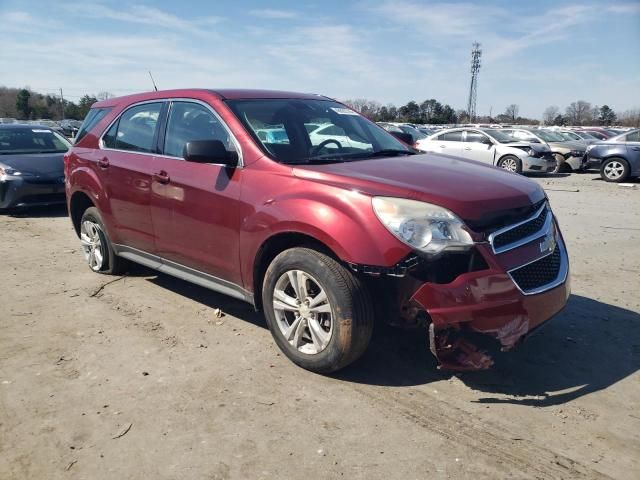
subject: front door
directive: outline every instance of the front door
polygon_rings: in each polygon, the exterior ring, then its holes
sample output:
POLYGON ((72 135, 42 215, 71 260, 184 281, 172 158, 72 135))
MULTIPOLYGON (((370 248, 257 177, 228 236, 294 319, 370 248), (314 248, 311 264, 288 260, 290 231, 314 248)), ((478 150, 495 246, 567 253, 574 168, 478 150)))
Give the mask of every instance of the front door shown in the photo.
POLYGON ((495 147, 489 137, 482 132, 470 130, 466 130, 463 145, 461 156, 468 159, 477 161, 491 165, 494 165, 495 151, 495 147))
POLYGON ((154 235, 150 212, 151 170, 159 116, 163 102, 140 104, 129 108, 120 117, 109 129, 102 139, 103 148, 98 152, 97 167, 104 181, 105 193, 110 211, 104 212, 112 231, 110 233, 115 243, 120 244, 150 253, 154 252, 154 235))
POLYGON ((197 140, 221 140, 228 150, 237 151, 238 147, 226 126, 210 107, 198 102, 185 100, 172 102, 168 112, 162 154, 153 158, 153 172, 151 200, 151 212, 156 240, 157 254, 163 258, 237 284, 241 284, 239 264, 239 207, 241 168, 232 169, 221 165, 188 162, 183 159, 183 152, 186 142, 197 140))

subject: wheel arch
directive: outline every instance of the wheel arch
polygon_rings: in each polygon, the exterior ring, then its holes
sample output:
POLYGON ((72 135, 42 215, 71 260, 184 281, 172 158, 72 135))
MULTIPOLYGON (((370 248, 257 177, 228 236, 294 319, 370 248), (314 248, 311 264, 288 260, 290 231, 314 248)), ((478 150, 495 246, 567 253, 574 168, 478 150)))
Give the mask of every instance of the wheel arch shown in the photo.
POLYGON ((76 235, 80 236, 80 223, 83 214, 88 208, 96 206, 94 202, 88 194, 83 191, 75 191, 72 195, 69 201, 69 213, 76 235))
POLYGON ((256 253, 253 264, 252 273, 253 291, 254 303, 256 310, 261 310, 262 306, 262 285, 264 280, 264 276, 268 267, 276 256, 288 249, 298 247, 307 247, 321 252, 339 261, 339 257, 327 244, 308 234, 296 231, 289 231, 285 232, 280 232, 268 238, 261 244, 256 253))

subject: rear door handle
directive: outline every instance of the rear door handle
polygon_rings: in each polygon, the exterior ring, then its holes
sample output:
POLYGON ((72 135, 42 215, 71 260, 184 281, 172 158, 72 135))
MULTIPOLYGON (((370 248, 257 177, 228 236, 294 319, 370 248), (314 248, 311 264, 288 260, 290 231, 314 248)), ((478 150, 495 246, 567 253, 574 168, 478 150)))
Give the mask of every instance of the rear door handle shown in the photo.
POLYGON ((440 148, 446 148, 446 145, 440 145, 440 148))
POLYGON ((166 184, 170 182, 170 178, 166 171, 159 171, 161 172, 154 173, 152 176, 153 180, 159 182, 157 183, 166 184))
POLYGON ((472 148, 470 147, 464 147, 465 150, 472 150, 472 148))
POLYGON ((640 149, 640 147, 632 147, 633 150, 639 151, 640 149))
POLYGON ((98 165, 100 168, 105 169, 109 167, 109 161, 107 157, 104 157, 98 160, 98 165))

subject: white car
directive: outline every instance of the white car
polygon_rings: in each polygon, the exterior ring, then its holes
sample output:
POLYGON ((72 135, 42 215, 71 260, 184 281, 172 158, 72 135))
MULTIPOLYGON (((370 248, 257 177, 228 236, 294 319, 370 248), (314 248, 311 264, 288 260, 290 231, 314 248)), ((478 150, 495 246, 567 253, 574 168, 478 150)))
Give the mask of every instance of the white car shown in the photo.
POLYGON ((556 162, 548 146, 543 144, 534 144, 518 141, 496 129, 459 128, 441 131, 427 138, 417 142, 416 148, 423 151, 450 155, 493 165, 517 173, 545 173, 555 170, 556 162))
POLYGON ((324 124, 312 130, 309 134, 309 138, 313 146, 317 146, 327 141, 327 148, 331 149, 336 148, 342 148, 346 147, 359 149, 365 151, 373 150, 373 146, 370 143, 358 141, 357 138, 347 136, 345 131, 340 127, 331 123, 324 124))

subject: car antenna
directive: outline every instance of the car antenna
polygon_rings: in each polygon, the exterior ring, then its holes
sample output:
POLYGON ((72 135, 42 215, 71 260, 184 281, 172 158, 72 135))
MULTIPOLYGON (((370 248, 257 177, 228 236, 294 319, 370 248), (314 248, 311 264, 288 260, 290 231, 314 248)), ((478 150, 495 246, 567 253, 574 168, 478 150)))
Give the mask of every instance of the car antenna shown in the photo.
POLYGON ((156 91, 157 93, 158 89, 156 85, 152 75, 150 71, 148 71, 150 77, 155 91, 156 91))

